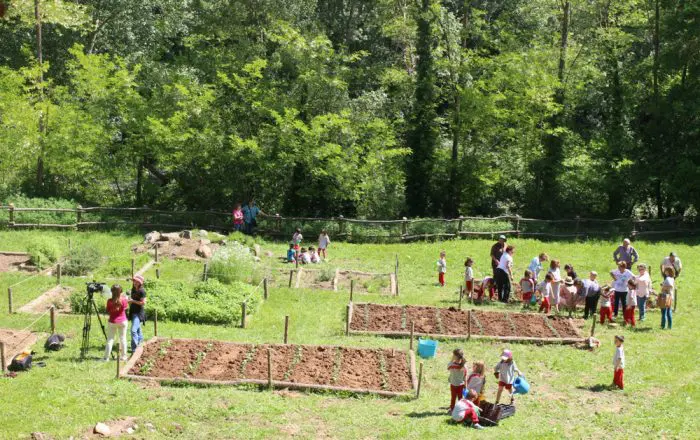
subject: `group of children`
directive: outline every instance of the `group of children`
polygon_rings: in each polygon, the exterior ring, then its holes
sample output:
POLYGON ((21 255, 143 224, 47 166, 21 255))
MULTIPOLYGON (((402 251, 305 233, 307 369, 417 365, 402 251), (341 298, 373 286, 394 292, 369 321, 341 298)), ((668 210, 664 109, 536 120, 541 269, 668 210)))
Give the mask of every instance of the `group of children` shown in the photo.
MULTIPOLYGON (((484 400, 484 396, 486 380, 485 373, 485 365, 483 361, 477 361, 472 364, 471 372, 469 373, 466 366, 466 360, 462 349, 454 349, 452 359, 448 365, 449 379, 451 395, 449 413, 454 421, 460 423, 471 423, 472 427, 478 429, 482 428, 479 422, 480 403, 484 400)), ((494 374, 498 382, 498 389, 495 404, 499 403, 503 390, 507 390, 510 396, 510 403, 513 404, 513 384, 517 375, 522 375, 513 358, 513 354, 511 350, 506 349, 502 352, 500 360, 494 368, 494 374)))
POLYGON ((326 230, 322 230, 318 239, 318 250, 311 246, 308 249, 300 246, 303 240, 303 236, 300 228, 296 228, 295 232, 289 245, 289 250, 287 251, 286 262, 301 264, 316 264, 327 258, 327 249, 330 244, 330 239, 326 230))

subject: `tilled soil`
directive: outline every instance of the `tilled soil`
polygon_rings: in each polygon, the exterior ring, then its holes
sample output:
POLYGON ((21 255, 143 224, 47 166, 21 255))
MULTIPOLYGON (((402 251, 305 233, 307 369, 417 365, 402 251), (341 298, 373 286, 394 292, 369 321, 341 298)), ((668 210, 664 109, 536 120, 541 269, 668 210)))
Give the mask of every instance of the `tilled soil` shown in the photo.
POLYGON ((268 376, 267 349, 272 349, 272 380, 309 385, 336 386, 360 390, 406 392, 413 390, 408 355, 405 351, 386 349, 365 349, 341 347, 294 345, 240 344, 217 341, 183 340, 159 340, 144 346, 144 352, 129 373, 134 375, 164 378, 188 378, 228 381, 240 379, 266 380, 268 376))
MULTIPOLYGON (((360 331, 410 333, 411 322, 413 322, 416 333, 451 335, 468 335, 468 311, 451 308, 447 309, 423 306, 399 306, 372 304, 356 304, 353 308, 353 315, 351 323, 351 330, 360 331)), ((547 317, 545 315, 530 313, 488 312, 472 311, 471 333, 475 335, 519 337, 554 338, 576 338, 580 337, 576 327, 580 322, 562 317, 547 317), (555 334, 550 326, 557 330, 555 334)))
POLYGON ((30 266, 30 259, 28 255, 10 255, 0 254, 0 272, 5 272, 21 270, 32 270, 36 269, 30 266))

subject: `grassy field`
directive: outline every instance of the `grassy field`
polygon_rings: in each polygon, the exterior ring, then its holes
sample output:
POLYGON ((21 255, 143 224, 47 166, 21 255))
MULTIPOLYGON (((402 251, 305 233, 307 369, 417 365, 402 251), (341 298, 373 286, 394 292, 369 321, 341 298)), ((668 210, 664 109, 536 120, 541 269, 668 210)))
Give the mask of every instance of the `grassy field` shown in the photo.
MULTIPOLYGON (((697 366, 700 320, 697 266, 700 262, 697 243, 636 242, 642 260, 651 264, 654 283, 658 285, 658 262, 673 249, 682 257, 686 269, 680 280, 680 300, 672 331, 659 330, 660 313, 652 311, 637 330, 598 328, 596 335, 604 344, 594 353, 568 346, 509 345, 532 386, 530 393, 517 399, 517 414, 500 425, 479 432, 449 423, 444 407, 450 402, 446 368, 452 348, 463 347, 469 362, 482 358, 491 369, 505 345, 499 343, 441 341, 438 358, 424 361, 425 374, 421 398, 413 401, 322 393, 272 392, 249 388, 156 387, 114 379, 115 363, 78 362, 82 317, 60 315, 57 328, 71 338, 62 352, 45 354, 38 343, 36 360, 46 361, 46 368, 36 368, 13 379, 0 378, 0 439, 27 438, 31 432, 42 431, 58 438, 83 435, 97 422, 133 416, 138 418, 139 429, 132 438, 263 438, 278 437, 327 438, 446 438, 467 435, 483 438, 697 438, 700 370, 697 366), (618 332, 626 335, 625 391, 597 391, 612 381, 613 336, 618 332), (155 432, 144 431, 145 423, 153 424, 155 432)), ((397 254, 400 262, 400 297, 371 294, 356 295, 355 301, 448 306, 456 304, 464 259, 473 256, 478 277, 490 269, 488 253, 492 241, 478 240, 398 245, 361 245, 333 243, 327 264, 339 268, 391 273, 397 254), (436 287, 435 265, 440 249, 446 249, 448 261, 447 288, 436 287)), ((290 342, 352 346, 408 348, 408 339, 344 336, 344 314, 348 293, 274 288, 244 329, 160 322, 159 335, 255 342, 281 342, 285 315, 291 316, 290 342)), ((514 239, 516 274, 522 273, 530 259, 541 251, 575 266, 580 275, 596 269, 606 281, 616 243, 599 241, 569 243, 514 239)), ((129 247, 140 239, 138 235, 50 233, 55 240, 90 241, 106 254, 129 261, 129 247)), ((201 263, 165 262, 160 266, 163 279, 194 279, 201 271, 201 263)), ((23 328, 36 319, 34 315, 7 314, 7 297, 0 294, 0 327, 23 328)), ((53 281, 39 277, 22 284, 17 290, 15 302, 22 304, 39 295, 53 281)), ((0 232, 0 250, 23 251, 25 242, 39 232, 0 232)), ((0 274, 0 291, 21 279, 19 274, 0 274)), ((272 274, 287 266, 270 257, 263 262, 272 274)), ((487 377, 487 398, 494 399, 497 386, 489 370, 487 377)), ((287 246, 267 243, 262 248, 282 257, 287 246)), ((94 331, 92 355, 99 357, 103 343, 94 331)), ((31 328, 47 332, 48 318, 31 328)), ((85 279, 68 279, 66 283, 79 287, 85 279)), ((146 337, 153 335, 152 323, 148 323, 146 337)))

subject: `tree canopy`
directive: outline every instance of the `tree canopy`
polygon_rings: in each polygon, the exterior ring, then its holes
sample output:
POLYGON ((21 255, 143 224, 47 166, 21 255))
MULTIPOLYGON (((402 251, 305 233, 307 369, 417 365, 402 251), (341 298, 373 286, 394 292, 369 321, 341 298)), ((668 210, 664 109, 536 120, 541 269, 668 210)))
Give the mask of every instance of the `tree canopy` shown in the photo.
POLYGON ((86 204, 164 207, 181 209, 224 208, 254 196, 267 211, 303 215, 349 215, 368 218, 514 214, 545 218, 689 215, 700 206, 700 3, 696 0, 129 0, 0 0, 0 201, 20 192, 31 196, 72 198, 86 204))

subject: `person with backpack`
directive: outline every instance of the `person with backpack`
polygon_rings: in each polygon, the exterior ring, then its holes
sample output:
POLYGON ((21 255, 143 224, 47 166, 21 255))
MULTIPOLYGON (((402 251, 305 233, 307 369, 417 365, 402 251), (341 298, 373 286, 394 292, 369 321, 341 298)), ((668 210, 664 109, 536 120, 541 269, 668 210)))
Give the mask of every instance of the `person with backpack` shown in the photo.
POLYGON ((142 275, 135 275, 132 280, 132 287, 129 300, 129 318, 131 322, 131 349, 132 354, 143 341, 143 333, 142 329, 145 317, 146 292, 143 286, 145 281, 142 275))
POLYGON ((111 288, 112 297, 107 300, 106 307, 107 314, 109 315, 107 329, 107 341, 103 360, 108 361, 110 357, 114 341, 115 334, 118 334, 120 355, 121 360, 127 361, 126 344, 126 333, 127 321, 126 312, 128 304, 126 299, 122 294, 122 287, 114 284, 111 288))

